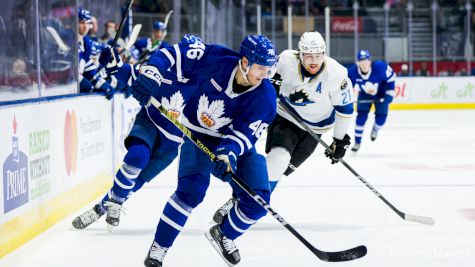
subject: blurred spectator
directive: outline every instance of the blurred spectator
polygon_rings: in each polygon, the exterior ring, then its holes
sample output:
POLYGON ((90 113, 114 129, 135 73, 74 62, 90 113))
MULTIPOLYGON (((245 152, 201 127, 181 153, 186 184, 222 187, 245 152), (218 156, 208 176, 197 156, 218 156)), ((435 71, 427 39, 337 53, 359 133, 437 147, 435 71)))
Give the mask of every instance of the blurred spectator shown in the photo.
POLYGON ((96 17, 92 17, 91 22, 92 25, 88 33, 89 38, 92 40, 97 42, 98 40, 97 34, 98 30, 98 26, 96 17))
POLYGON ((419 69, 416 72, 416 76, 431 76, 431 74, 429 70, 428 69, 427 63, 426 62, 422 62, 419 69))
POLYGON ((463 68, 459 70, 454 73, 455 76, 467 76, 468 74, 467 69, 465 68, 463 68))
POLYGON ((104 35, 101 36, 100 41, 103 43, 107 43, 112 39, 114 39, 116 31, 117 31, 117 25, 114 21, 108 20, 104 25, 105 31, 104 35))
POLYGON ((15 90, 19 89, 26 90, 30 88, 33 84, 27 72, 27 65, 25 61, 21 59, 17 58, 19 59, 14 60, 12 64, 11 69, 7 78, 7 84, 13 88, 15 90))
POLYGON ((401 65, 401 70, 398 74, 398 76, 405 77, 410 76, 409 72, 408 65, 404 63, 404 64, 401 65))

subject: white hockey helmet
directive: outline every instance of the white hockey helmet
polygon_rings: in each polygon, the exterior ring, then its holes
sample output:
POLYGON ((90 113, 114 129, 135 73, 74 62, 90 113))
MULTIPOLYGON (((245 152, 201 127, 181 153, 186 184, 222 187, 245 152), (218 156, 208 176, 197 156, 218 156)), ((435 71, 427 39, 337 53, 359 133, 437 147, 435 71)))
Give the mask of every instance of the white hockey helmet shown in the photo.
POLYGON ((326 51, 326 46, 325 42, 323 38, 319 32, 315 31, 316 32, 306 32, 302 35, 298 44, 298 46, 300 54, 305 53, 325 53, 326 51))

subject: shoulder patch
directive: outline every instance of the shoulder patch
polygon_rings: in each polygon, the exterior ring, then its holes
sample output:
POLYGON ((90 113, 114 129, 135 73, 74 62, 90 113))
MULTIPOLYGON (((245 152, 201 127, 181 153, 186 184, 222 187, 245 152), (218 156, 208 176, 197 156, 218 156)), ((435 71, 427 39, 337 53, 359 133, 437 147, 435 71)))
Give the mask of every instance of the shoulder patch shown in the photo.
POLYGON ((342 89, 340 90, 345 90, 346 89, 348 84, 347 85, 347 81, 348 80, 344 79, 340 87, 342 89))

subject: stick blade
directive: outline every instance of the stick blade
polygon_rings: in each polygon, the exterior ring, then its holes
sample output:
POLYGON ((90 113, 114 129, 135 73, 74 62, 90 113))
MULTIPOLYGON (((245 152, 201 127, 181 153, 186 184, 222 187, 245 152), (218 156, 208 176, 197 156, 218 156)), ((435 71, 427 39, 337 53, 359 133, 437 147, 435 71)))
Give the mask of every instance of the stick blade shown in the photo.
POLYGON ((435 224, 435 220, 433 218, 429 217, 421 216, 417 215, 405 214, 404 219, 404 220, 413 222, 428 225, 433 225, 435 224))
POLYGON ((321 251, 317 249, 314 250, 314 252, 320 260, 328 262, 342 262, 355 260, 364 257, 367 253, 367 247, 362 245, 357 247, 349 249, 344 251, 330 252, 321 251))

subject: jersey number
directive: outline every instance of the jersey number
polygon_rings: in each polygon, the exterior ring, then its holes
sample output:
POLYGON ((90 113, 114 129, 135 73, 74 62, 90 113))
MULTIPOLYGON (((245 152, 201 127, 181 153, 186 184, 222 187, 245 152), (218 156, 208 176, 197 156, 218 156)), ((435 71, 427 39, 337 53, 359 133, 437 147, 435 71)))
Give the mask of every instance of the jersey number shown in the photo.
POLYGON ((186 56, 190 59, 195 59, 200 60, 204 53, 205 45, 201 42, 196 42, 188 46, 192 49, 190 49, 187 51, 186 56))
POLYGON ((267 130, 268 126, 268 124, 263 122, 260 120, 254 122, 249 125, 249 128, 253 130, 253 132, 252 134, 256 136, 258 138, 260 138, 265 131, 267 130))
POLYGON ((352 101, 351 96, 351 94, 349 90, 346 90, 342 92, 342 98, 343 96, 342 104, 345 105, 351 102, 352 101))

